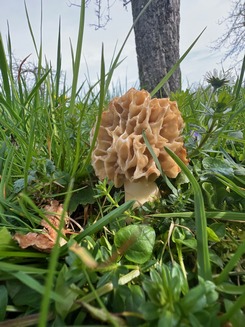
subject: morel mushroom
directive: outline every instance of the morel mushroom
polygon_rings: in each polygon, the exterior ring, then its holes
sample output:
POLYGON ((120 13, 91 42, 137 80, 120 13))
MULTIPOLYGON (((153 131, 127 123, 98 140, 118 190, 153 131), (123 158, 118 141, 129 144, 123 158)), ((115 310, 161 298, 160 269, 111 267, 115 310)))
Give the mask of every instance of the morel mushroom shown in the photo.
MULTIPOLYGON (((163 147, 167 147, 173 151, 187 165, 186 151, 180 136, 183 126, 183 120, 177 106, 177 103, 166 98, 159 99, 155 98, 151 99, 150 94, 144 90, 138 91, 132 87, 124 96, 114 98, 110 103, 108 109, 102 113, 101 124, 99 130, 98 137, 92 155, 92 164, 96 174, 101 181, 105 178, 114 182, 115 187, 120 187, 124 185, 125 193, 125 201, 132 199, 136 200, 140 206, 145 202, 150 201, 159 196, 159 190, 155 182, 160 173, 144 141, 142 133, 144 132, 166 175, 171 178, 175 178, 180 171, 179 167, 171 157, 167 153, 163 147)), ((91 136, 95 133, 92 131, 91 136)))

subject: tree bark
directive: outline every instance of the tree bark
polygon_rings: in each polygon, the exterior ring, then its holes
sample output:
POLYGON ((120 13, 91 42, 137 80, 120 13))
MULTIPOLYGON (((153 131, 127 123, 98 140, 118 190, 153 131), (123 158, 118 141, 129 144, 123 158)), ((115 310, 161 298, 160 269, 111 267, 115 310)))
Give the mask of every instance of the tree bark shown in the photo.
MULTIPOLYGON (((140 82, 140 86, 150 92, 151 92, 173 66, 179 58, 179 36, 180 14, 180 0, 153 0, 134 27, 139 76, 140 82)), ((162 89, 158 92, 157 96, 164 96, 169 95, 170 92, 174 92, 180 88, 180 81, 181 77, 180 73, 180 69, 177 69, 162 89)), ((133 20, 135 20, 148 1, 149 0, 131 0, 133 20)))

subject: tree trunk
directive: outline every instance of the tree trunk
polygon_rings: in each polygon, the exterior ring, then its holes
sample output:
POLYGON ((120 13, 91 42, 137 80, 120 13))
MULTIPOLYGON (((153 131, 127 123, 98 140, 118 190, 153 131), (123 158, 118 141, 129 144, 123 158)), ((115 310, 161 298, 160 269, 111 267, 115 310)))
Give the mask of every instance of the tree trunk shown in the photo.
MULTIPOLYGON (((150 92, 151 92, 173 66, 179 58, 179 36, 180 14, 180 0, 153 0, 140 18, 134 28, 139 75, 140 82, 140 86, 150 92)), ((174 92, 180 88, 180 69, 177 69, 162 89, 158 92, 157 96, 167 96, 171 91, 174 92)), ((148 2, 148 0, 131 0, 133 20, 135 21, 142 9, 148 2)))

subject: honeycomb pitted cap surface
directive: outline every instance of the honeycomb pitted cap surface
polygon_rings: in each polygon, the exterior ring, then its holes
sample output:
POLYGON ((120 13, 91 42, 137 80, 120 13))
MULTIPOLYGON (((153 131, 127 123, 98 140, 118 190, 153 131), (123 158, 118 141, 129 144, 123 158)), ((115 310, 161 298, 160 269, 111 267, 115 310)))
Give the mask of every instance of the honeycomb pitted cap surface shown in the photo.
MULTIPOLYGON (((132 88, 122 96, 114 98, 109 104, 108 109, 102 113, 101 124, 99 130, 98 137, 92 155, 92 164, 96 174, 100 180, 107 178, 114 182, 115 187, 121 187, 125 181, 136 182, 145 179, 151 181, 156 180, 160 173, 144 141, 142 134, 144 130, 146 136, 166 175, 171 178, 175 178, 180 171, 179 167, 167 153, 163 147, 169 147, 186 165, 188 162, 181 134, 184 125, 183 119, 175 101, 171 101, 167 98, 151 98, 150 94, 144 90, 137 90, 132 88)), ((90 136, 93 137, 93 129, 90 136)))

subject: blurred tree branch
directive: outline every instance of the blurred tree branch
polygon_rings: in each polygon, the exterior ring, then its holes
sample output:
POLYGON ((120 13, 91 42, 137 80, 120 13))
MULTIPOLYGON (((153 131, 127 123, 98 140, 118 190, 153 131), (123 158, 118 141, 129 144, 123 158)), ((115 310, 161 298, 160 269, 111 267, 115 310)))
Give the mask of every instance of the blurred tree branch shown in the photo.
MULTIPOLYGON (((91 4, 92 1, 95 9, 95 14, 98 22, 94 23, 90 24, 90 25, 95 27, 96 30, 101 28, 105 28, 107 24, 111 19, 111 15, 110 10, 111 8, 117 0, 104 0, 106 1, 98 0, 85 0, 86 6, 87 6, 91 4)), ((125 7, 132 1, 130 0, 119 0, 123 2, 123 7, 127 8, 125 7)), ((69 0, 69 6, 79 6, 80 8, 80 0, 78 4, 69 0)))
POLYGON ((235 59, 244 51, 245 47, 245 4, 244 0, 232 0, 232 4, 231 9, 227 17, 221 20, 219 24, 226 24, 226 32, 219 38, 213 43, 215 44, 212 48, 213 50, 217 50, 224 47, 227 49, 224 56, 223 61, 227 59, 232 57, 235 59))

